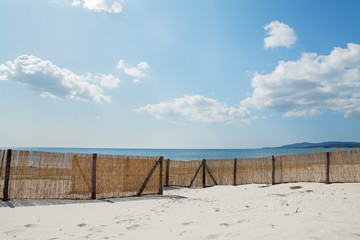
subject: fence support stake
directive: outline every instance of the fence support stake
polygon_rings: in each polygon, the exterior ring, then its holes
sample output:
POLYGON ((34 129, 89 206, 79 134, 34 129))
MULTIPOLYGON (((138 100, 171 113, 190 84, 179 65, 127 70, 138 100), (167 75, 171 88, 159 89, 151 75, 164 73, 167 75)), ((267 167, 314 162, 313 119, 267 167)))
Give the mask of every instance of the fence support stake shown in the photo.
POLYGON ((169 186, 169 171, 170 163, 170 159, 167 159, 166 170, 166 177, 165 181, 166 179, 165 186, 169 186))
POLYGON ((97 154, 95 153, 93 154, 92 171, 92 188, 91 199, 96 199, 96 168, 97 154))
POLYGON ((159 164, 160 162, 163 158, 162 156, 158 158, 158 159, 153 166, 149 173, 147 177, 144 181, 136 196, 141 196, 143 191, 145 188, 147 184, 150 179, 156 168, 159 164))
POLYGON ((206 168, 207 172, 208 172, 210 177, 215 185, 218 185, 215 179, 210 171, 210 170, 206 162, 205 161, 204 165, 206 168))
POLYGON ((275 185, 275 158, 272 154, 272 173, 271 180, 272 178, 271 182, 272 180, 272 185, 275 185))
POLYGON ((195 173, 195 174, 190 182, 189 188, 190 187, 191 187, 195 179, 203 165, 203 160, 200 165, 195 173))
POLYGON ((329 174, 330 170, 329 172, 330 168, 329 170, 330 164, 330 152, 326 152, 326 184, 329 184, 330 183, 329 174))
POLYGON ((8 148, 7 153, 6 165, 5 172, 4 186, 3 191, 3 200, 6 201, 8 200, 8 189, 10 177, 10 170, 12 155, 12 150, 8 148))
POLYGON ((236 177, 237 171, 237 158, 234 158, 234 163, 233 178, 233 186, 234 186, 238 185, 236 184, 236 180, 237 176, 236 177))

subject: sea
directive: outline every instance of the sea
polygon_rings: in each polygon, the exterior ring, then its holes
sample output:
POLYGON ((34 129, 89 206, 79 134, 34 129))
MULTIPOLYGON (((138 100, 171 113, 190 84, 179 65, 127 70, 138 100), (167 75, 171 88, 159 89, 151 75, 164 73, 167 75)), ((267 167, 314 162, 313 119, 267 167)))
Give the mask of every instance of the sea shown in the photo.
POLYGON ((266 157, 274 155, 275 156, 297 154, 322 152, 339 151, 349 150, 351 148, 270 148, 248 149, 154 149, 120 148, 61 148, 39 147, 25 147, 19 148, 10 148, 16 150, 25 150, 49 152, 70 153, 91 153, 134 156, 164 156, 165 159, 189 161, 190 160, 213 159, 251 158, 266 157))

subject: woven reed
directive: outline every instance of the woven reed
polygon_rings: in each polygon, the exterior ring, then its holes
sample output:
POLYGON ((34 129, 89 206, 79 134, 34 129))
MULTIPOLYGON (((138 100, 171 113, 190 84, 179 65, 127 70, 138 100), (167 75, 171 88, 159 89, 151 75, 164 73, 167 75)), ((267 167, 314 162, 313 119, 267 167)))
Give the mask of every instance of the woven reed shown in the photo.
POLYGON ((355 150, 339 151, 330 152, 330 172, 330 182, 360 182, 360 149, 355 150))
MULTIPOLYGON (((97 160, 96 175, 96 186, 97 196, 100 198, 134 196, 140 188, 158 157, 131 156, 109 155, 99 155, 97 160)), ((159 180, 160 168, 157 167, 145 188, 143 194, 149 194, 158 193, 159 187, 159 180)))
POLYGON ((237 185, 254 183, 263 184, 267 184, 271 183, 272 162, 271 157, 264 157, 260 158, 241 158, 237 159, 237 170, 236 183, 237 185))
MULTIPOLYGON (((58 153, 12 150, 9 190, 9 198, 52 198, 61 199, 65 198, 80 199, 87 199, 91 198, 92 184, 93 154, 58 153)), ((96 190, 97 198, 121 197, 136 195, 158 157, 128 156, 98 154, 96 162, 96 190)), ((326 182, 326 174, 327 152, 322 153, 300 154, 275 157, 275 183, 296 182, 326 182)), ((330 182, 360 182, 360 149, 330 152, 329 177, 330 182)), ((236 185, 253 183, 268 184, 272 182, 272 157, 263 157, 261 158, 238 158, 236 168, 236 185)), ((189 186, 191 181, 202 162, 201 160, 187 161, 179 161, 169 160, 169 186, 189 186)), ((232 185, 234 176, 234 159, 218 159, 216 160, 206 160, 207 166, 218 185, 232 185)), ((158 193, 160 169, 158 166, 149 181, 144 191, 145 195, 158 193)), ((0 197, 3 198, 3 193, 7 150, 0 150, 0 197)), ((191 187, 202 187, 203 170, 201 168, 191 187)), ((206 172, 206 186, 214 185, 207 170, 206 172)), ((166 181, 166 160, 163 164, 163 185, 166 181)))
POLYGON ((276 157, 275 166, 275 183, 298 182, 325 182, 326 178, 326 152, 321 153, 299 154, 282 156, 276 157))
MULTIPOLYGON (((92 185, 92 164, 93 154, 57 153, 12 150, 12 155, 9 188, 9 198, 48 198, 63 199, 67 198, 76 199, 88 199, 91 197, 92 185)), ((97 198, 119 197, 136 195, 151 168, 157 159, 157 157, 147 157, 133 156, 129 157, 114 155, 99 155, 97 159, 96 174, 96 184, 97 198)), ((153 194, 158 192, 159 188, 159 169, 158 167, 144 190, 144 194, 153 194)), ((1 150, 0 189, 3 189, 6 158, 5 152, 1 150)), ((1 190, 1 197, 3 193, 1 190)))
MULTIPOLYGON (((201 161, 197 160, 191 161, 179 161, 172 160, 170 161, 169 174, 169 185, 172 186, 183 186, 188 187, 197 170, 201 164, 201 161)), ((197 187, 202 187, 202 170, 200 170, 197 176, 192 185, 192 187, 198 188, 197 187)))
MULTIPOLYGON (((275 183, 298 182, 326 182, 326 163, 327 161, 326 152, 320 153, 299 154, 280 156, 275 156, 275 183)), ((330 172, 329 176, 330 182, 360 182, 360 149, 351 150, 330 152, 330 172)), ((255 183, 264 184, 270 184, 272 181, 272 157, 263 157, 261 158, 238 158, 236 168, 236 185, 255 183)), ((190 182, 202 161, 198 160, 189 162, 179 161, 170 161, 169 185, 182 186, 189 186, 190 182)), ((232 185, 234 173, 234 159, 218 159, 214 160, 206 160, 209 169, 216 181, 218 185, 232 185)), ((193 183, 194 187, 202 187, 202 168, 193 183)), ((213 186, 214 184, 209 175, 206 171, 206 186, 213 186)))
POLYGON ((9 198, 68 198, 67 194, 70 190, 71 184, 71 154, 59 153, 38 152, 13 150, 12 155, 10 176, 9 189, 9 198))
MULTIPOLYGON (((234 159, 213 159, 211 160, 206 160, 206 162, 208 166, 211 173, 216 181, 218 185, 232 185, 233 183, 234 162, 234 159)), ((209 173, 207 173, 206 178, 206 186, 212 186, 215 184, 214 183, 210 177, 209 173)))

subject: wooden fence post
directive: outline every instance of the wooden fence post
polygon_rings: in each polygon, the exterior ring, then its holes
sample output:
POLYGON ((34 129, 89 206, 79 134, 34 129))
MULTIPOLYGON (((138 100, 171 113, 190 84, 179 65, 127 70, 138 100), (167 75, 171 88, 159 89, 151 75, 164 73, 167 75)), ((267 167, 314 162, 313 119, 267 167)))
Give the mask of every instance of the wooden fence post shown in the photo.
POLYGON ((330 152, 326 152, 326 178, 325 183, 328 184, 330 183, 330 178, 329 180, 330 175, 329 177, 330 171, 329 172, 330 168, 329 170, 330 164, 330 152))
POLYGON ((272 181, 271 179, 272 183, 270 184, 275 185, 275 158, 272 154, 272 172, 271 177, 272 181))
POLYGON ((157 194, 162 195, 163 195, 163 157, 160 157, 160 161, 159 165, 160 163, 159 179, 159 193, 157 194))
POLYGON ((167 188, 169 185, 169 170, 170 164, 170 160, 168 157, 166 167, 166 177, 165 182, 166 180, 165 185, 167 188))
POLYGON ((205 188, 206 186, 206 174, 205 167, 206 161, 204 158, 202 161, 202 167, 203 167, 202 171, 203 169, 202 174, 203 172, 202 179, 202 187, 205 188))
POLYGON ((12 156, 12 150, 8 148, 7 153, 6 165, 5 172, 4 184, 3 191, 3 200, 6 201, 8 200, 8 189, 10 177, 10 171, 12 156))
POLYGON ((96 168, 97 154, 95 153, 93 154, 92 169, 92 188, 91 199, 96 199, 96 168))
POLYGON ((141 196, 143 191, 145 188, 147 184, 154 172, 157 166, 159 165, 160 161, 162 161, 163 157, 162 156, 158 158, 158 159, 153 166, 150 171, 148 175, 144 181, 136 196, 141 196))
POLYGON ((234 162, 233 177, 233 184, 234 186, 238 185, 236 184, 236 180, 237 176, 236 177, 237 171, 237 158, 234 158, 234 162))
POLYGON ((205 166, 208 173, 214 184, 217 185, 217 183, 208 166, 206 162, 205 161, 204 166, 205 166))

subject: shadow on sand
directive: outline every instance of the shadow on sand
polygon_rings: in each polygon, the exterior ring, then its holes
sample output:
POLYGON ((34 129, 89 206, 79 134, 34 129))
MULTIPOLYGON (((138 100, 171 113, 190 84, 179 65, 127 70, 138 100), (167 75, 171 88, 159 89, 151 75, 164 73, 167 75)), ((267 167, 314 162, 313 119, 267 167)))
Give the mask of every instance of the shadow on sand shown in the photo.
MULTIPOLYGON (((131 201, 162 199, 187 199, 187 197, 177 195, 166 194, 162 195, 144 195, 140 197, 133 197, 111 198, 105 199, 87 200, 65 199, 9 199, 8 201, 4 201, 0 200, 0 207, 7 207, 11 208, 20 207, 41 206, 58 205, 72 204, 95 203, 100 203, 102 202, 113 203, 131 201)), ((178 189, 178 187, 167 187, 164 189, 169 190, 178 189)))

